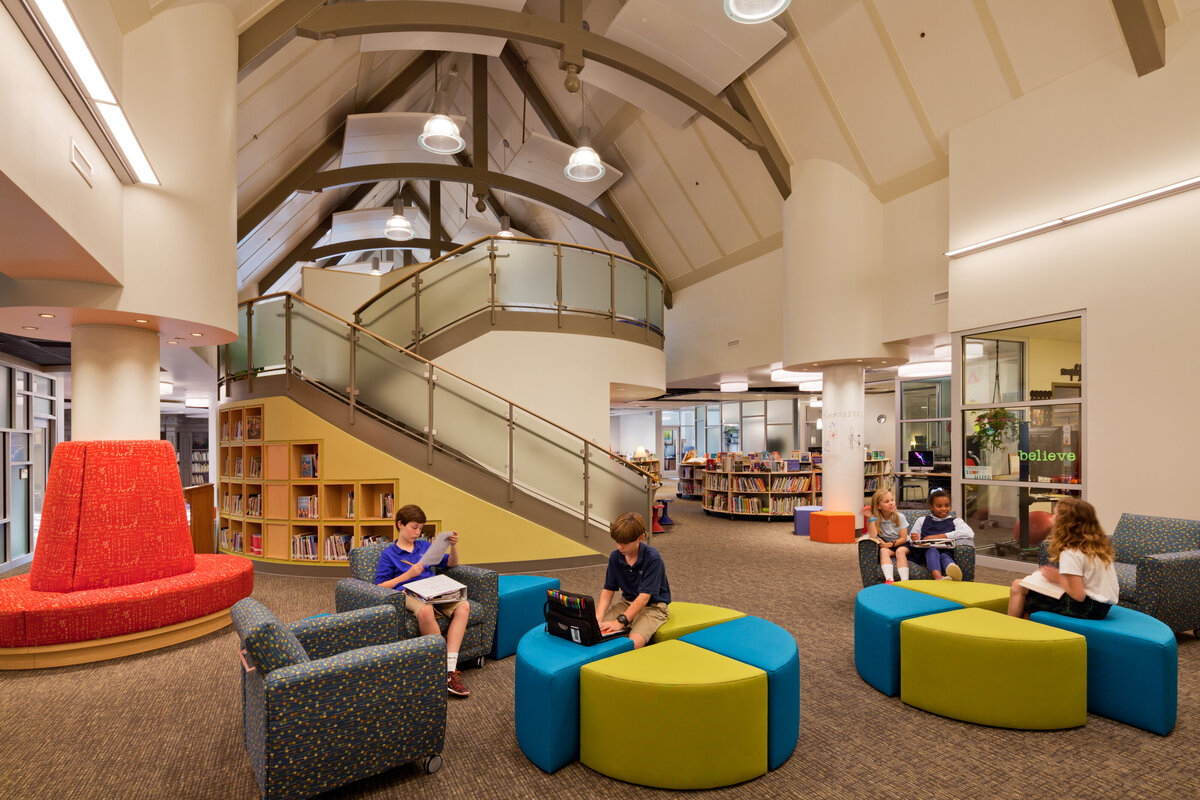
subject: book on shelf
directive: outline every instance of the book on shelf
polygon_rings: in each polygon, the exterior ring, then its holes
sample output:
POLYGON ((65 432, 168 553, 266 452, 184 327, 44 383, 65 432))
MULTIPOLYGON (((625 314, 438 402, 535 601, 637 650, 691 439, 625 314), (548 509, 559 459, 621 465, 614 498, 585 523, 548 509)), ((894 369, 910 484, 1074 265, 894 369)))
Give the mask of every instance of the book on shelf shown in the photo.
POLYGON ((262 416, 248 416, 246 419, 246 439, 262 439, 262 416))
POLYGON ((297 518, 304 519, 315 519, 319 518, 318 495, 297 496, 297 518))
POLYGON ((353 538, 352 534, 335 534, 326 537, 324 545, 324 560, 331 561, 344 561, 348 560, 348 553, 352 546, 353 538))
POLYGON ((379 514, 379 518, 389 518, 393 516, 395 512, 394 507, 394 494, 391 492, 387 492, 380 495, 379 514))
POLYGON ((354 490, 347 491, 346 500, 346 508, 345 513, 347 519, 354 519, 355 515, 355 510, 354 505, 355 497, 354 490))
POLYGON ((253 478, 262 478, 262 458, 257 456, 253 456, 249 458, 248 467, 248 477, 253 478))
POLYGON ((234 460, 233 477, 241 477, 242 475, 243 460, 240 456, 234 460))
POLYGON ((246 500, 246 516, 262 517, 262 498, 261 494, 249 494, 246 500))
POLYGON ((364 534, 362 538, 363 547, 365 546, 379 542, 391 543, 392 539, 388 536, 378 535, 364 534))
POLYGON ((467 587, 445 575, 436 575, 432 577, 410 582, 403 587, 406 592, 425 602, 435 604, 459 601, 467 599, 467 587))
POLYGON ((306 533, 292 536, 291 557, 295 560, 318 560, 317 543, 317 533, 306 533))
POLYGON ((233 440, 241 440, 242 438, 243 423, 240 420, 234 423, 233 432, 233 440))
POLYGON ((250 539, 250 554, 259 556, 263 555, 263 541, 261 532, 256 532, 251 534, 250 539))
POLYGON ((1039 569, 1019 581, 1020 585, 1024 586, 1032 591, 1039 593, 1054 599, 1060 599, 1065 593, 1065 589, 1060 584, 1050 581, 1039 569))
POLYGON ((318 478, 318 461, 316 453, 305 453, 300 455, 300 477, 305 478, 318 478))

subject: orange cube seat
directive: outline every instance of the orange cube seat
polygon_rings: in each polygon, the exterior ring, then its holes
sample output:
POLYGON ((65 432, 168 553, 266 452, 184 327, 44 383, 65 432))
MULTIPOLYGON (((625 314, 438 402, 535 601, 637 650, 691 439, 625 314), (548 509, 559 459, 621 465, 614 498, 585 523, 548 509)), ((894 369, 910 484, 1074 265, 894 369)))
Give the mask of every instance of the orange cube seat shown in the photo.
POLYGON ((810 521, 810 539, 815 542, 836 543, 853 543, 855 539, 855 516, 852 512, 816 511, 811 514, 810 521))

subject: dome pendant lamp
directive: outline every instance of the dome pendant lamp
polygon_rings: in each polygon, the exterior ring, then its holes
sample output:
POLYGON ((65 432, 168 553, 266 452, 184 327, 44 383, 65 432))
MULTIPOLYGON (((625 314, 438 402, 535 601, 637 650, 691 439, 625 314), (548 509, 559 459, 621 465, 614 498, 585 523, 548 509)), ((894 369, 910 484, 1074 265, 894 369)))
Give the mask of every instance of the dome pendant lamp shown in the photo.
POLYGON ((725 13, 734 21, 746 24, 754 24, 767 21, 781 14, 790 5, 790 0, 724 0, 725 13))
POLYGON ((406 241, 412 239, 414 235, 412 224, 404 215, 404 208, 401 200, 397 198, 393 205, 393 215, 385 222, 384 237, 394 241, 406 241))
POLYGON ((496 234, 498 237, 509 238, 515 238, 515 235, 511 229, 509 216, 505 215, 500 218, 500 231, 496 234))
MULTIPOLYGON (((590 129, 584 124, 580 129, 578 146, 572 153, 563 174, 569 179, 576 182, 592 182, 598 180, 604 176, 606 170, 598 154, 590 145, 590 129)), ((580 93, 581 99, 581 122, 586 122, 586 106, 584 94, 581 87, 580 93)))
POLYGON ((446 114, 440 112, 447 106, 438 82, 437 64, 435 62, 435 88, 432 109, 432 114, 425 124, 422 132, 418 137, 418 143, 421 148, 429 152, 440 155, 452 155, 465 149, 465 141, 460 134, 458 125, 446 114))

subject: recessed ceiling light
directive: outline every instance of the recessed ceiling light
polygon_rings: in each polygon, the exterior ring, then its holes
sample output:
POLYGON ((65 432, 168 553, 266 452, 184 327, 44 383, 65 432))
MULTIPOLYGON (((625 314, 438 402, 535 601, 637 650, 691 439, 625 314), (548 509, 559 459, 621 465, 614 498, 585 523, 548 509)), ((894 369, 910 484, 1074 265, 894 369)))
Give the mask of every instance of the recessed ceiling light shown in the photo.
POLYGON ((39 329, 35 326, 29 326, 27 325, 22 327, 23 330, 29 330, 33 331, 39 329))
POLYGON ((178 342, 174 340, 171 340, 166 343, 169 345, 176 345, 179 343, 178 342))
POLYGON ((147 319, 135 319, 135 322, 138 323, 145 324, 149 322, 147 319))
POLYGON ((55 315, 50 313, 41 313, 40 312, 39 317, 47 319, 51 319, 55 318, 55 315))
POLYGON ((191 335, 193 337, 202 337, 203 334, 199 332, 192 332, 191 335))

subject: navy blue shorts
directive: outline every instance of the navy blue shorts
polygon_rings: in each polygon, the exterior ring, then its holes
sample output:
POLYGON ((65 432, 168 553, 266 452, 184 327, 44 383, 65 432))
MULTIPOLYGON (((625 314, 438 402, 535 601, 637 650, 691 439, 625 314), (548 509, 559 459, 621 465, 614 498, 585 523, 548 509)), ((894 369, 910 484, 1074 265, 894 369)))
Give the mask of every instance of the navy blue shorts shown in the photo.
POLYGON ((1090 597, 1085 597, 1084 601, 1076 601, 1065 593, 1057 600, 1037 592, 1030 591, 1026 597, 1025 612, 1029 614, 1038 611, 1047 611, 1067 616, 1085 619, 1104 619, 1112 605, 1097 601, 1090 597))

